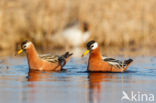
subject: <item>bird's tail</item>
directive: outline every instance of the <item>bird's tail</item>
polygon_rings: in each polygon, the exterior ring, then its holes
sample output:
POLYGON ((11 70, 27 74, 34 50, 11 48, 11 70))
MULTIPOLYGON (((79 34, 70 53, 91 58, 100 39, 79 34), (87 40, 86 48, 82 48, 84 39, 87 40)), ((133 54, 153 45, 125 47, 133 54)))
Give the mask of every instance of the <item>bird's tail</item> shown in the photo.
POLYGON ((61 55, 65 58, 67 58, 73 55, 73 53, 66 52, 64 55, 61 55))
POLYGON ((124 63, 125 64, 128 66, 134 61, 131 59, 127 59, 129 60, 125 60, 124 63))
POLYGON ((66 52, 66 53, 59 57, 59 61, 62 67, 68 62, 69 58, 69 57, 73 55, 73 53, 66 52))
POLYGON ((125 71, 127 70, 129 66, 133 61, 132 59, 129 59, 124 61, 124 65, 127 66, 122 70, 125 71))

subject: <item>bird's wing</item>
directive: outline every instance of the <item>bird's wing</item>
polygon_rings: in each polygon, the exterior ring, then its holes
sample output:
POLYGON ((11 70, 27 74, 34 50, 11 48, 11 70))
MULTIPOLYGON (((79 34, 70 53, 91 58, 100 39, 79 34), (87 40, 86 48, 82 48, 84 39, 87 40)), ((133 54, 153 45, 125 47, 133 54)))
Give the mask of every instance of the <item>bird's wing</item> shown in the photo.
POLYGON ((59 62, 59 60, 60 56, 51 54, 45 54, 43 55, 39 55, 40 58, 49 62, 54 63, 59 62))
POLYGON ((119 60, 113 59, 115 58, 111 58, 104 56, 102 58, 104 62, 106 62, 113 66, 114 66, 120 69, 128 65, 125 64, 125 63, 119 60))
POLYGON ((39 55, 40 58, 49 62, 53 63, 57 63, 57 62, 63 66, 66 64, 66 59, 72 55, 74 54, 72 53, 66 52, 66 53, 60 56, 56 55, 50 54, 39 55))

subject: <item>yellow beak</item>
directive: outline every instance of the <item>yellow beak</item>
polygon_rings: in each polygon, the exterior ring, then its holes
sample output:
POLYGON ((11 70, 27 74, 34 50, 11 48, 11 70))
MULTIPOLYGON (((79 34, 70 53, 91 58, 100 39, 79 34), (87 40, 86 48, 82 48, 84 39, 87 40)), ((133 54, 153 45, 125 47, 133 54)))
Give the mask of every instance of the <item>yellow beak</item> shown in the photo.
POLYGON ((87 50, 82 56, 82 57, 89 53, 90 51, 91 50, 87 50))
POLYGON ((19 50, 17 53, 18 55, 22 53, 23 51, 23 49, 19 50))

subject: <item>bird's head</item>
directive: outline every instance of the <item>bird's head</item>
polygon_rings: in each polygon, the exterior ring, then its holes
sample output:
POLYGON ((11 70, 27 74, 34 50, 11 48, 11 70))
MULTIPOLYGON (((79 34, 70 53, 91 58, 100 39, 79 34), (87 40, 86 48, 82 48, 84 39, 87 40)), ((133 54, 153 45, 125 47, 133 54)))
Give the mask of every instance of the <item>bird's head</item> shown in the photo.
POLYGON ((20 54, 24 51, 29 48, 32 43, 32 42, 26 40, 22 42, 21 45, 21 49, 16 53, 19 54, 20 54))
POLYGON ((89 41, 86 46, 87 46, 87 50, 82 56, 82 57, 89 53, 91 51, 96 49, 97 47, 98 49, 98 43, 96 41, 92 40, 93 41, 89 41))

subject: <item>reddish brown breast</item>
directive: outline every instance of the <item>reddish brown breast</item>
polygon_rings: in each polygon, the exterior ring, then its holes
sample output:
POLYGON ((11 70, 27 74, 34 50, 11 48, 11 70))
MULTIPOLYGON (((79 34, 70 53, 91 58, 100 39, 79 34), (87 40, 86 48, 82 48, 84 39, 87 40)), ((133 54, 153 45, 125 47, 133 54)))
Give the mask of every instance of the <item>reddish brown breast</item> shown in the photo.
POLYGON ((33 44, 32 44, 26 49, 27 57, 30 70, 31 69, 38 69, 42 66, 42 62, 38 56, 38 55, 33 44))
POLYGON ((60 64, 58 63, 53 63, 43 60, 40 58, 39 57, 35 48, 33 44, 32 44, 29 46, 30 47, 26 49, 27 57, 28 59, 29 69, 38 70, 53 71, 60 71, 62 68, 60 64))
POLYGON ((96 50, 91 51, 88 63, 88 71, 111 71, 111 69, 112 67, 107 63, 102 60, 102 56, 100 52, 100 48, 99 47, 95 49, 96 50))

